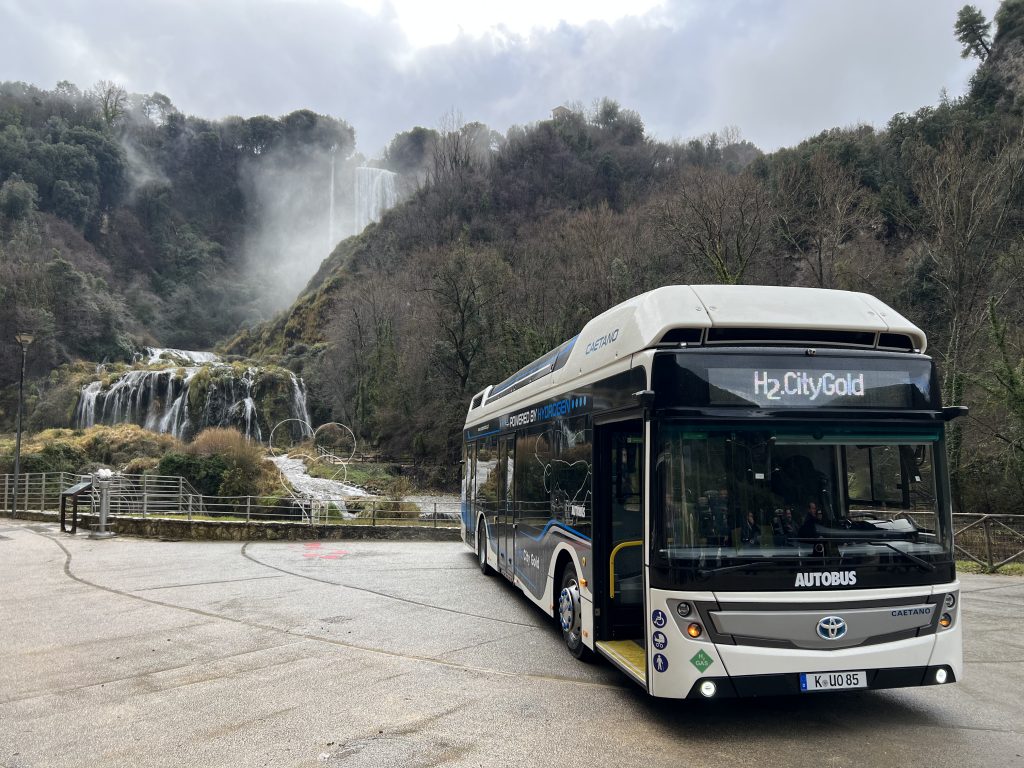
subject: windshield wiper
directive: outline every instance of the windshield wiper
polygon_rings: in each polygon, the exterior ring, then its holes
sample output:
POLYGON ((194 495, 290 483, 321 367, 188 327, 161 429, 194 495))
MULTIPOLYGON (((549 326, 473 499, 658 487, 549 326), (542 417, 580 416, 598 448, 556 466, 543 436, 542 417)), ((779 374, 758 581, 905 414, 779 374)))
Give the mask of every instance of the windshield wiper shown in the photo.
POLYGON ((891 542, 883 540, 869 540, 865 543, 872 545, 884 546, 902 555, 927 571, 936 571, 935 565, 915 555, 894 546, 891 542))
POLYGON ((737 565, 726 566, 710 569, 697 569, 697 575, 702 578, 715 574, 740 570, 744 570, 756 568, 771 564, 801 561, 807 558, 799 557, 785 556, 787 557, 775 557, 737 565))
MULTIPOLYGON (((884 546, 901 555, 928 571, 932 571, 936 569, 935 565, 915 555, 894 546, 890 541, 884 540, 837 536, 825 536, 816 538, 794 538, 789 541, 819 544, 829 543, 836 544, 866 544, 880 546, 884 546)), ((897 539, 903 541, 908 539, 897 539)))

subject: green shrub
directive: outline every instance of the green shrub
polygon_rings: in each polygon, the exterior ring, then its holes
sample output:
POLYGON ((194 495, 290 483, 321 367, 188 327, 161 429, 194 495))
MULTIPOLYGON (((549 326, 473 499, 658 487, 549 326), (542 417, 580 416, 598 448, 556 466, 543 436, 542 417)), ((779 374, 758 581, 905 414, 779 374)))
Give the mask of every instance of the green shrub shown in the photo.
POLYGON ((205 495, 218 495, 225 474, 229 468, 227 461, 220 455, 201 456, 192 454, 169 453, 160 460, 157 470, 160 475, 182 476, 198 492, 205 495))
POLYGON ((249 440, 237 430, 228 428, 209 428, 201 432, 187 448, 188 454, 200 457, 220 457, 224 462, 226 467, 215 495, 228 496, 256 495, 276 479, 264 460, 263 450, 260 445, 249 440))
POLYGON ((88 457, 84 449, 70 443, 61 441, 46 444, 40 453, 41 458, 47 467, 44 471, 76 473, 80 471, 83 466, 88 462, 88 457))

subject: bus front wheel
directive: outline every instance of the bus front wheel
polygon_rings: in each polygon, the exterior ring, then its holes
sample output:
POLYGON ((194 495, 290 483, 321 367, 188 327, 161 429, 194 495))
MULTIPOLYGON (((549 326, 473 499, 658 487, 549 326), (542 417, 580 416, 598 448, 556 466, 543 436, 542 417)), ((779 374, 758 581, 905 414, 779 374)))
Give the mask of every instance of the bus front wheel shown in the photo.
POLYGON ((582 607, 579 581, 575 568, 572 564, 567 564, 562 571, 561 586, 558 602, 558 618, 562 633, 563 639, 569 652, 578 659, 585 661, 589 661, 593 655, 583 642, 582 631, 582 607))

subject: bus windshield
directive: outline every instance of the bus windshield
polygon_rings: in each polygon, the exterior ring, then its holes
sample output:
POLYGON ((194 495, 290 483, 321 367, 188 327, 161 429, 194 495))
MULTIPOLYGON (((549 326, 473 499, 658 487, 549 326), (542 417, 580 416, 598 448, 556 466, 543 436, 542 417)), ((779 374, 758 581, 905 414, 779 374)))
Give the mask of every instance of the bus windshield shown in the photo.
POLYGON ((652 557, 657 565, 714 568, 758 560, 791 562, 818 554, 853 561, 931 567, 930 562, 951 560, 951 523, 946 505, 939 497, 934 459, 938 430, 856 434, 849 428, 741 429, 664 423, 659 426, 655 468, 652 557))

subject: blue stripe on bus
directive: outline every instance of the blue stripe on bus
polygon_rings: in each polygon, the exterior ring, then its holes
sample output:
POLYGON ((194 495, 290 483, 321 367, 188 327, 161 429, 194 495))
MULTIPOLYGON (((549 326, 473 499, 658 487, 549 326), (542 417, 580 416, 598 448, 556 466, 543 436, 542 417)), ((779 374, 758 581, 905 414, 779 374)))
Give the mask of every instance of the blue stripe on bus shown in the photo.
POLYGON ((467 438, 467 441, 471 442, 477 439, 499 433, 501 431, 500 428, 494 430, 467 438))
POLYGON ((555 520, 550 520, 536 537, 517 531, 517 535, 522 535, 535 541, 540 541, 551 527, 557 527, 563 529, 576 535, 587 541, 591 541, 591 537, 584 534, 565 524, 555 520))

